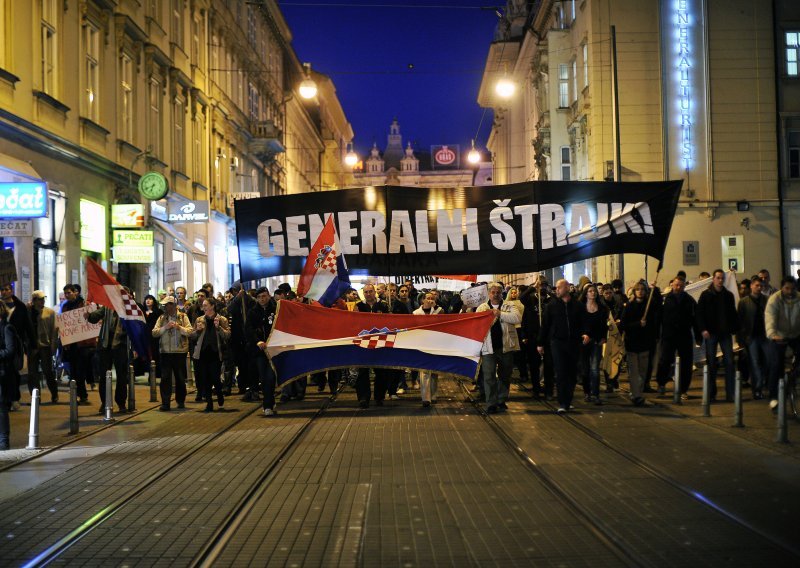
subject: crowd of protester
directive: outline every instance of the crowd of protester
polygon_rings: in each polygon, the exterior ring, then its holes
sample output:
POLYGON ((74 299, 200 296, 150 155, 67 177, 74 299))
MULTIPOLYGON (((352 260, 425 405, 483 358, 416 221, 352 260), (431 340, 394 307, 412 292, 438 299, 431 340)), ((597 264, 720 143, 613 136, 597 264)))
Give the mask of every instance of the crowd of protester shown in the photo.
MULTIPOLYGON (((557 401, 557 413, 569 412, 578 383, 587 403, 603 405, 601 381, 607 394, 619 389, 619 370, 626 364, 632 405, 646 406, 645 393, 664 395, 673 378, 675 355, 680 355, 680 384, 674 386, 686 400, 692 379, 695 345, 704 347, 710 376, 715 379, 720 361, 724 372, 724 401, 732 401, 737 368, 756 400, 768 397, 771 409, 777 406, 777 381, 785 371, 787 352, 800 353, 800 303, 794 278, 786 276, 774 290, 766 269, 740 283, 738 301, 724 285, 725 272, 701 273, 699 279, 711 278, 697 300, 685 290, 688 281, 682 271, 669 281, 667 293, 642 279, 625 292, 621 280, 598 284, 583 276, 575 285, 559 279, 552 288, 542 275, 529 285, 507 286, 499 282, 488 283, 488 301, 467 309, 458 293, 416 289, 412 279, 399 284, 367 283, 360 293, 351 288, 331 308, 375 313, 428 315, 490 310, 496 318, 481 348, 481 367, 473 389, 489 414, 506 410, 514 367, 522 383, 530 382, 532 397, 557 401), (740 348, 734 355, 734 340, 740 348)), ((169 288, 145 297, 142 304, 150 351, 144 359, 135 354, 115 310, 102 306, 86 313, 87 321, 101 324, 98 338, 60 346, 54 315, 87 306, 78 284, 67 284, 56 311, 46 306, 45 293, 36 290, 27 306, 14 295, 12 285, 0 287, 0 449, 9 449, 9 411, 18 410, 23 353, 28 357, 27 389, 41 389, 43 378, 53 404, 59 401, 56 367, 68 368, 69 377, 76 381, 79 405, 88 405, 88 389, 98 388, 103 412, 106 396, 112 396, 120 412, 127 412, 128 362, 153 359, 160 379, 161 411, 186 406, 189 359, 197 388, 194 402, 204 403, 206 412, 222 408, 235 389, 244 402, 260 402, 267 417, 277 414, 277 404, 304 398, 310 382, 319 391, 336 391, 343 382, 353 384, 361 408, 418 391, 423 407, 437 403, 437 373, 404 369, 369 368, 329 370, 282 385, 281 389, 264 351, 280 300, 306 302, 286 283, 271 291, 264 287, 246 291, 239 283, 221 295, 208 283, 190 296, 184 287, 169 288), (113 394, 105 392, 105 373, 113 368, 118 378, 113 394)), ((716 380, 711 380, 711 399, 716 399, 716 380)))

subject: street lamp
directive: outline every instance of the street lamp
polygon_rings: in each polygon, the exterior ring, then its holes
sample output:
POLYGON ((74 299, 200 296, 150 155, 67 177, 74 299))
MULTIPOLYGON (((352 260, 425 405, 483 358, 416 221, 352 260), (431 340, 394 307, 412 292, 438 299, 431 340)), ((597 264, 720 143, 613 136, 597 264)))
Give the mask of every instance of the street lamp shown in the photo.
POLYGON ((472 164, 476 164, 480 162, 481 156, 480 152, 475 148, 474 138, 472 141, 472 147, 468 154, 467 158, 468 162, 472 164))
POLYGON ((349 150, 346 154, 344 158, 344 164, 351 168, 355 167, 358 162, 358 156, 353 149, 352 142, 349 145, 349 150))
POLYGON ((303 63, 305 79, 299 84, 298 92, 303 99, 313 99, 317 94, 318 90, 316 82, 310 77, 310 63, 303 63))
POLYGON ((497 95, 503 99, 509 99, 514 95, 516 87, 515 83, 509 79, 507 75, 505 75, 495 84, 495 91, 497 95))

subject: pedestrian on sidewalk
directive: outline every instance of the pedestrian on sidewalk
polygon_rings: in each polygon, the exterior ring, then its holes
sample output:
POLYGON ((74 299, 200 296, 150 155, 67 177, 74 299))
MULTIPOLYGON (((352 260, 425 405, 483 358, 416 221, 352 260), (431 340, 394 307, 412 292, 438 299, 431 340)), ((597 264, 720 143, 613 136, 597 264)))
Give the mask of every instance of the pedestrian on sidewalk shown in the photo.
POLYGON ((652 344, 655 340, 654 328, 655 324, 653 318, 647 313, 647 289, 645 281, 641 280, 633 286, 633 299, 627 304, 622 313, 620 326, 625 335, 625 342, 631 397, 633 404, 637 406, 643 406, 646 402, 642 395, 644 386, 644 379, 652 344))
POLYGON ((476 312, 492 311, 494 315, 494 321, 483 343, 481 351, 481 365, 484 387, 486 410, 489 414, 506 410, 510 389, 510 381, 513 368, 513 354, 520 349, 518 336, 514 325, 522 322, 522 314, 518 306, 514 303, 504 302, 502 297, 503 285, 499 282, 494 282, 489 285, 489 300, 478 306, 476 312))
POLYGON ((735 363, 733 353, 733 335, 739 328, 735 299, 732 293, 724 287, 725 273, 722 269, 716 269, 713 274, 712 281, 708 288, 702 293, 698 302, 697 315, 697 324, 705 343, 706 357, 710 382, 710 400, 714 402, 717 392, 716 380, 717 368, 717 347, 721 348, 725 370, 726 402, 734 402, 735 363))
POLYGON ((41 390, 41 379, 43 375, 51 396, 51 402, 54 404, 58 402, 58 386, 56 382, 53 364, 53 357, 55 350, 57 338, 57 331, 55 313, 52 309, 45 306, 45 293, 39 289, 32 293, 31 307, 29 311, 33 333, 28 356, 28 388, 30 394, 35 389, 41 390))
POLYGON ((202 307, 204 314, 195 320, 195 333, 200 334, 192 357, 199 362, 195 367, 204 389, 204 398, 206 402, 205 412, 213 412, 212 388, 216 392, 218 405, 221 410, 224 405, 224 398, 221 381, 221 369, 225 346, 231 334, 227 318, 216 314, 216 301, 208 298, 203 300, 202 307))
POLYGON ((774 410, 778 407, 778 382, 785 372, 785 357, 787 347, 791 348, 797 358, 800 351, 800 297, 797 292, 795 279, 789 275, 782 279, 780 290, 774 293, 768 300, 765 312, 765 324, 767 336, 770 340, 769 388, 770 408, 774 410))
POLYGON ((746 358, 749 364, 752 389, 754 400, 759 400, 763 398, 763 389, 766 382, 767 372, 767 364, 769 360, 768 352, 770 348, 770 343, 766 333, 765 312, 768 298, 762 294, 762 280, 756 275, 750 282, 748 294, 740 300, 737 308, 739 320, 739 327, 737 338, 740 345, 744 347, 747 354, 746 358))

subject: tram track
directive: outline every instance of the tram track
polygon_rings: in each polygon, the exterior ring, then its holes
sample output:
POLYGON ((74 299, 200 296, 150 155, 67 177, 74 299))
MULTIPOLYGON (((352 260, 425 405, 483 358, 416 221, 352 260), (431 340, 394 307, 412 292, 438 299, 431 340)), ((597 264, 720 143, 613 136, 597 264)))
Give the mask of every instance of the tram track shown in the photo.
MULTIPOLYGON (((150 474, 144 481, 106 505, 102 509, 22 565, 28 568, 46 566, 61 559, 65 553, 101 525, 124 510, 146 491, 152 488, 167 475, 178 470, 197 454, 261 410, 261 404, 247 410, 229 424, 212 435, 202 443, 189 450, 172 463, 150 474)), ((277 454, 265 471, 238 502, 228 517, 215 531, 214 537, 211 542, 217 542, 225 535, 228 528, 234 524, 237 515, 242 515, 259 492, 259 488, 303 436, 313 422, 324 413, 330 404, 337 396, 338 392, 326 398, 319 409, 305 422, 277 454)), ((204 558, 213 552, 213 546, 206 542, 197 558, 204 558)))
MULTIPOLYGON (((660 481, 692 501, 699 504, 718 515, 727 522, 735 525, 762 539, 796 559, 800 559, 800 550, 796 546, 757 527, 712 501, 693 488, 688 486, 662 470, 655 467, 586 426, 568 414, 559 418, 582 434, 637 468, 647 475, 660 481)), ((531 470, 540 478, 546 479, 548 487, 552 487, 557 495, 578 510, 584 519, 593 524, 626 558, 635 560, 636 565, 648 566, 648 559, 636 554, 626 545, 624 536, 617 534, 614 528, 592 513, 578 501, 552 476, 546 473, 508 432, 495 420, 484 411, 480 404, 473 397, 464 383, 459 381, 469 400, 509 448, 526 462, 531 470)), ((555 414, 556 408, 550 401, 540 400, 539 404, 555 414)), ((517 387, 523 392, 531 391, 517 382, 517 387)))

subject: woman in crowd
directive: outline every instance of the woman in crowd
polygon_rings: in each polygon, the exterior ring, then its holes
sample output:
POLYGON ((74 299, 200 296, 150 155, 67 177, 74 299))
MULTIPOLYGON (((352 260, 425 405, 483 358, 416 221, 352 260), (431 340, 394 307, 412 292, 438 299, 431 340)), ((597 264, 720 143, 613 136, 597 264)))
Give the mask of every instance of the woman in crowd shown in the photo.
POLYGON ((149 341, 150 349, 150 359, 156 362, 156 376, 161 377, 159 350, 159 339, 153 337, 152 331, 159 317, 163 312, 160 307, 157 299, 152 295, 148 294, 144 300, 144 312, 146 323, 147 336, 149 341))
POLYGON ((231 334, 230 327, 226 318, 217 314, 215 300, 207 298, 203 300, 202 307, 203 314, 198 317, 195 322, 195 332, 198 336, 193 356, 196 362, 195 371, 199 379, 200 385, 203 390, 203 397, 207 405, 204 412, 213 412, 212 386, 216 392, 218 404, 221 409, 224 405, 224 397, 220 378, 225 346, 231 334))
POLYGON ((647 315, 647 288, 644 281, 638 281, 633 288, 633 298, 624 309, 621 318, 621 327, 625 334, 625 345, 632 402, 637 406, 642 406, 646 403, 642 396, 644 377, 648 366, 649 354, 655 335, 652 314, 647 315))
POLYGON ((9 321, 9 311, 4 301, 0 303, 0 450, 9 450, 10 424, 9 411, 15 398, 15 394, 19 384, 20 378, 15 362, 23 356, 20 352, 22 345, 18 335, 9 321))
POLYGON ((609 311, 599 301, 599 293, 595 284, 588 283, 584 288, 583 293, 586 309, 584 313, 584 329, 582 337, 581 362, 585 400, 600 405, 602 401, 599 394, 599 377, 603 346, 606 342, 609 311))

